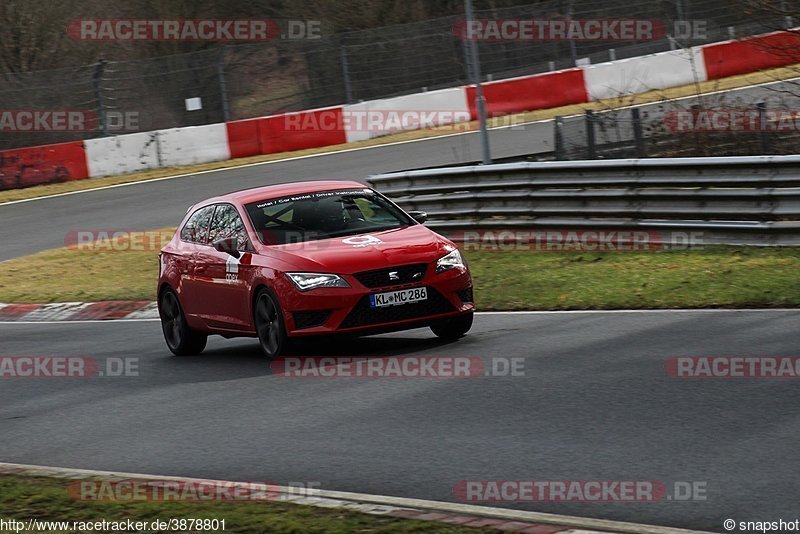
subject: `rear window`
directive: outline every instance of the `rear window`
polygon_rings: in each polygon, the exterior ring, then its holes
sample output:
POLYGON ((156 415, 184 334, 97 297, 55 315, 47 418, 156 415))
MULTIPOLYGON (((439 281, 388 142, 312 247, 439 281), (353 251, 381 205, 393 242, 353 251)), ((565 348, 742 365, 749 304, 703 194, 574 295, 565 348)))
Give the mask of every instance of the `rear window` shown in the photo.
POLYGON ((272 245, 307 241, 393 229, 416 224, 412 219, 386 199, 370 189, 350 189, 344 190, 325 191, 265 200, 247 205, 246 209, 254 228, 263 244, 272 245))

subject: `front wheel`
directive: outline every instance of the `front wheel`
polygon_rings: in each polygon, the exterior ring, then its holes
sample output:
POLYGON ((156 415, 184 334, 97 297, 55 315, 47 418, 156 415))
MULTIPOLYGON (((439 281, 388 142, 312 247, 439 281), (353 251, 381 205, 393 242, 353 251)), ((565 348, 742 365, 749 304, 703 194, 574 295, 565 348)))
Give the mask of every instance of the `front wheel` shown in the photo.
POLYGON ((282 314, 277 301, 267 289, 261 289, 256 298, 254 309, 254 319, 256 330, 262 351, 268 359, 273 359, 279 356, 288 341, 282 318, 282 314))
POLYGON ((473 312, 453 318, 443 319, 431 325, 431 329, 436 336, 443 339, 453 340, 464 336, 471 328, 473 321, 473 312))
POLYGON ((167 289, 162 294, 159 304, 159 313, 165 340, 170 351, 174 354, 179 356, 199 354, 204 350, 207 342, 207 335, 193 330, 187 325, 183 311, 177 296, 172 289, 167 289))

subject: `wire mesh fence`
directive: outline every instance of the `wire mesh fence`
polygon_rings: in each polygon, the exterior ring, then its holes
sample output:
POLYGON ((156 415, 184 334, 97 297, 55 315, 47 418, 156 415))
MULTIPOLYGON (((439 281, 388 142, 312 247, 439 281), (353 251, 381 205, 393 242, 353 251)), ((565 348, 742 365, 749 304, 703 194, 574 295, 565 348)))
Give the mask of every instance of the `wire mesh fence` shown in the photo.
POLYGON ((554 156, 556 160, 585 160, 660 157, 701 157, 724 156, 779 155, 797 154, 800 138, 800 95, 782 98, 783 105, 777 108, 769 108, 765 102, 758 102, 748 108, 725 106, 705 106, 693 105, 686 109, 661 109, 654 113, 635 108, 596 112, 588 111, 582 115, 555 118, 554 124, 554 156), (795 104, 793 109, 788 109, 787 105, 795 104))
MULTIPOLYGON (((190 53, 127 61, 108 61, 79 67, 15 74, 0 74, 0 100, 3 109, 84 109, 97 115, 97 121, 86 131, 10 131, 0 128, 0 149, 76 140, 127 132, 198 125, 393 96, 466 84, 464 42, 453 29, 464 17, 452 16, 420 22, 324 36, 318 39, 288 40, 220 46, 190 53), (136 114, 135 124, 120 122, 119 116, 128 113, 136 114), (187 98, 201 104, 187 111, 187 98)), ((732 8, 727 0, 667 0, 663 2, 613 0, 600 6, 592 0, 547 0, 536 4, 475 12, 479 19, 658 19, 666 31, 659 39, 641 42, 556 40, 479 42, 480 68, 487 81, 636 56, 776 29, 793 23, 792 19, 766 12, 759 15, 732 8), (701 35, 678 36, 676 23, 702 20, 706 31, 701 35)))

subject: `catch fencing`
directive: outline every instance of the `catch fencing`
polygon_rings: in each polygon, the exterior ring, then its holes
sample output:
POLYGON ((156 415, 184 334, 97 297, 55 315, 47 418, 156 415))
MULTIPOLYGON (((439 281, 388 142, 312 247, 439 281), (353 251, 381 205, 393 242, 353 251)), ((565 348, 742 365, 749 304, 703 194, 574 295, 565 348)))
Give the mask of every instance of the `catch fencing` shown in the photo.
MULTIPOLYGON (((114 114, 137 113, 137 132, 208 124, 389 97, 464 85, 469 78, 465 63, 465 43, 453 29, 465 17, 458 15, 425 21, 352 32, 326 32, 330 26, 321 20, 323 33, 320 39, 287 40, 231 45, 205 43, 186 53, 138 59, 101 61, 94 64, 32 72, 0 73, 0 99, 5 109, 63 109, 90 110, 98 116, 98 128, 88 132, 0 132, 0 149, 82 140, 130 132, 114 130, 114 114), (200 98, 202 108, 187 110, 186 99, 200 98)), ((608 41, 505 41, 479 42, 480 68, 486 82, 634 57, 787 28, 796 22, 775 12, 754 13, 732 8, 728 0, 673 0, 665 2, 611 0, 601 6, 592 0, 548 0, 534 4, 475 12, 476 19, 645 19, 662 21, 666 32, 660 39, 640 42, 608 41), (683 38, 675 35, 676 23, 702 21, 705 32, 683 38)))

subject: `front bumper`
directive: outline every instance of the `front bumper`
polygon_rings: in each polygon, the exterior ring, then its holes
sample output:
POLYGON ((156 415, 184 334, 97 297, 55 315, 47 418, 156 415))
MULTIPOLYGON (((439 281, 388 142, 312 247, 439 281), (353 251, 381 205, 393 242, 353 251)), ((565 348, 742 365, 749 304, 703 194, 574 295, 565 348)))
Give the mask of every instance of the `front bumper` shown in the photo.
POLYGON ((430 268, 425 278, 417 282, 371 288, 364 286, 355 276, 343 275, 351 288, 322 288, 301 293, 286 279, 279 292, 282 302, 287 334, 292 337, 334 334, 362 334, 395 331, 426 326, 436 320, 473 312, 475 308, 472 295, 472 282, 469 269, 453 269, 439 274, 430 268), (368 298, 372 294, 426 286, 429 298, 421 302, 371 309, 368 298))

